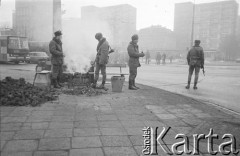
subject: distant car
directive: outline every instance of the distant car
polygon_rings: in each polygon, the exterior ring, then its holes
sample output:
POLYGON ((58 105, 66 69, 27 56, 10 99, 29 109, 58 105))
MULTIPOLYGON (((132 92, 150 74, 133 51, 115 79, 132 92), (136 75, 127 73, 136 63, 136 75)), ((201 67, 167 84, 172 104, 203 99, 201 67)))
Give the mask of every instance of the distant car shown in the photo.
POLYGON ((49 60, 49 56, 45 53, 47 52, 30 52, 29 54, 30 58, 29 63, 38 63, 40 61, 44 61, 49 60))
POLYGON ((237 62, 235 63, 240 63, 240 58, 239 58, 235 60, 237 62))

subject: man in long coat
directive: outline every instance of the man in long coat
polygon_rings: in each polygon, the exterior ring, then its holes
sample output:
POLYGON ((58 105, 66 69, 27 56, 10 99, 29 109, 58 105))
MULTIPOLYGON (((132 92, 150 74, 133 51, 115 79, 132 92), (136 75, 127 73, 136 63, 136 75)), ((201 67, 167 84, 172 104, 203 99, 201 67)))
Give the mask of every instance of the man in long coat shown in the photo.
POLYGON ((105 88, 106 76, 106 65, 108 62, 109 48, 109 44, 107 40, 103 37, 102 33, 97 33, 95 36, 95 37, 99 42, 97 46, 97 53, 95 61, 96 65, 95 73, 95 77, 93 86, 94 88, 96 87, 99 76, 99 73, 101 69, 102 79, 102 84, 98 87, 101 88, 105 88))
POLYGON ((63 86, 60 83, 60 78, 62 74, 63 70, 63 56, 62 45, 61 38, 62 40, 62 35, 61 31, 57 31, 54 33, 55 37, 50 41, 49 48, 49 50, 52 56, 51 55, 52 71, 52 81, 54 88, 59 88, 63 86))
POLYGON ((135 81, 137 74, 137 68, 141 66, 139 61, 139 57, 143 57, 146 55, 142 52, 143 53, 139 53, 139 49, 137 44, 138 42, 138 34, 137 36, 136 34, 132 36, 132 40, 129 44, 127 49, 129 57, 130 57, 129 60, 129 74, 130 72, 129 79, 129 89, 131 90, 135 90, 140 89, 135 85, 135 81))

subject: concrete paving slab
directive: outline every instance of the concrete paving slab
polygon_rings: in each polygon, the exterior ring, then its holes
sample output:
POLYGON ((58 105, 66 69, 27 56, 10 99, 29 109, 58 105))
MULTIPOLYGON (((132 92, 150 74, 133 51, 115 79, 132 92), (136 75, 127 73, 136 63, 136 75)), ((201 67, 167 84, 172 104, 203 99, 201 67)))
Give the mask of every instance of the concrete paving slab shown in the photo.
POLYGON ((95 136, 91 137, 73 137, 72 140, 72 148, 85 148, 98 147, 102 147, 102 144, 99 137, 98 136, 95 136))
POLYGON ((144 144, 144 139, 142 135, 133 135, 128 137, 130 138, 130 139, 134 147, 135 146, 143 146, 144 144))
POLYGON ((104 135, 127 135, 127 132, 122 128, 100 128, 101 134, 104 135))
POLYGON ((2 124, 1 122, 0 128, 1 126, 1 131, 11 131, 20 130, 22 125, 22 123, 10 123, 2 124))
POLYGON ((68 151, 38 151, 34 152, 34 155, 32 156, 68 156, 68 151))
POLYGON ((67 137, 65 138, 72 137, 73 135, 73 129, 49 129, 51 130, 46 130, 44 136, 44 138, 63 138, 67 137))
POLYGON ((121 127, 124 125, 120 124, 122 123, 118 121, 118 120, 116 121, 100 121, 98 122, 99 126, 99 127, 103 128, 106 127, 110 127, 115 128, 113 127, 117 128, 115 127, 121 127))
POLYGON ((44 133, 44 130, 20 130, 22 131, 17 131, 14 137, 14 139, 19 139, 17 140, 26 139, 31 140, 38 139, 42 138, 44 133))
POLYGON ((79 155, 88 156, 104 156, 104 154, 101 148, 89 148, 85 149, 71 149, 70 152, 70 156, 81 156, 79 155))
POLYGON ((11 131, 13 132, 8 132, 4 131, 0 133, 0 140, 2 141, 7 140, 11 140, 13 137, 15 133, 16 132, 11 131))
POLYGON ((99 129, 100 128, 76 128, 78 129, 74 129, 74 134, 75 138, 77 136, 97 136, 101 135, 101 133, 99 129))
POLYGON ((1 153, 1 156, 32 156, 32 153, 34 152, 5 152, 1 153))
POLYGON ((31 128, 34 129, 48 129, 49 125, 49 122, 40 122, 38 123, 31 123, 31 128))
POLYGON ((97 118, 98 121, 110 121, 108 120, 113 121, 119 120, 118 119, 116 115, 98 115, 97 118))
POLYGON ((73 122, 69 121, 67 122, 50 122, 49 125, 49 129, 68 129, 73 128, 73 122))
POLYGON ((3 120, 2 118, 1 123, 12 123, 25 122, 27 118, 26 116, 22 117, 3 117, 3 120))
POLYGON ((74 121, 74 116, 53 116, 52 119, 52 121, 61 122, 70 121, 74 121))
POLYGON ((128 137, 126 136, 100 136, 100 138, 102 142, 103 146, 112 147, 110 146, 115 146, 128 147, 132 146, 132 145, 128 137))
POLYGON ((82 120, 84 121, 80 121, 74 122, 74 128, 98 128, 98 123, 99 122, 95 121, 90 120, 92 121, 82 120))
POLYGON ((40 139, 38 150, 44 150, 42 151, 53 150, 67 150, 71 148, 70 142, 70 138, 43 138, 45 139, 40 139))
POLYGON ((141 130, 145 127, 128 127, 126 128, 125 128, 128 135, 143 135, 143 131, 141 130))
POLYGON ((137 154, 133 148, 134 147, 105 147, 103 148, 106 155, 107 156, 137 156, 137 154))
POLYGON ((3 149, 4 152, 20 152, 35 151, 37 149, 38 145, 38 141, 36 140, 11 140, 9 141, 8 141, 5 145, 3 149))

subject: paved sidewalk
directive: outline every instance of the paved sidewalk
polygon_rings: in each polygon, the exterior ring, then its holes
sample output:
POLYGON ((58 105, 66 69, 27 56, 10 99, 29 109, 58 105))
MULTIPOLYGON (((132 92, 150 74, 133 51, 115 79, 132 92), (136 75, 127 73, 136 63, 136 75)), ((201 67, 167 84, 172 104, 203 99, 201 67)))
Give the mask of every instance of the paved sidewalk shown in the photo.
MULTIPOLYGON (((39 107, 1 107, 1 132, 0 136, 1 140, 1 156, 131 156, 142 155, 143 135, 142 129, 146 126, 156 127, 170 126, 171 129, 164 139, 169 146, 176 142, 174 138, 177 133, 183 133, 189 135, 203 133, 207 135, 210 128, 214 128, 214 133, 219 134, 220 140, 216 140, 214 147, 217 147, 222 142, 221 138, 224 133, 233 133, 237 139, 237 148, 240 149, 240 116, 223 112, 214 107, 183 96, 146 86, 141 86, 142 89, 137 91, 130 91, 125 88, 123 93, 112 93, 110 90, 108 94, 92 97, 79 96, 61 95, 58 102, 52 103, 46 103, 39 107)), ((201 155, 208 155, 206 140, 200 141, 200 149, 201 155)), ((159 147, 159 155, 166 155, 159 147)), ((193 145, 192 140, 190 140, 192 147, 193 145)))

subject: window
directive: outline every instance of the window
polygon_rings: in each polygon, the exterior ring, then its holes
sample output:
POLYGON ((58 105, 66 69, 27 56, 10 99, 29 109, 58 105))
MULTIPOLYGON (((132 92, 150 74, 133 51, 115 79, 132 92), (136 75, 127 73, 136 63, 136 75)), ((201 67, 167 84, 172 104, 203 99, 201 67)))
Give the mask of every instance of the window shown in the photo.
POLYGON ((3 47, 7 47, 7 40, 2 40, 0 41, 1 43, 2 48, 3 47))

